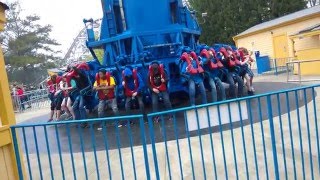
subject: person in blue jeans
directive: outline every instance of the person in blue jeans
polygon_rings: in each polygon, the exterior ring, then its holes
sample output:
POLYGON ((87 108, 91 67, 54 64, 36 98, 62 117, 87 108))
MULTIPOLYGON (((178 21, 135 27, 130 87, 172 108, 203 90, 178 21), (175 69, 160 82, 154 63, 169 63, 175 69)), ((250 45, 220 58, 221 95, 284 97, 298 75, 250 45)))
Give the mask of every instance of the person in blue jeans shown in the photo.
POLYGON ((75 119, 79 120, 82 119, 86 119, 87 115, 86 117, 85 101, 84 97, 80 93, 80 91, 87 87, 89 84, 87 76, 78 69, 75 67, 74 66, 72 74, 72 78, 70 82, 72 88, 69 94, 70 94, 70 97, 73 102, 72 108, 73 108, 75 115, 75 119))
MULTIPOLYGON (((143 114, 145 113, 144 104, 142 100, 142 91, 145 86, 145 85, 141 77, 138 73, 137 70, 130 67, 127 67, 123 70, 122 74, 122 78, 123 78, 122 84, 124 88, 124 93, 126 97, 125 105, 125 109, 127 113, 127 114, 131 114, 131 107, 133 100, 137 100, 139 105, 140 112, 143 114)), ((119 126, 126 125, 126 122, 122 122, 119 126)))
MULTIPOLYGON (((150 90, 151 90, 152 98, 152 102, 153 112, 157 112, 158 110, 159 103, 158 101, 160 95, 163 99, 163 100, 166 110, 168 110, 172 108, 169 96, 167 85, 168 79, 164 69, 163 64, 159 64, 158 62, 152 62, 149 67, 148 77, 147 84, 150 90)), ((159 120, 159 116, 157 116, 153 118, 157 123, 159 120)))
POLYGON ((189 92, 189 97, 191 106, 195 106, 195 98, 196 86, 200 87, 199 88, 202 99, 202 104, 206 104, 207 100, 206 93, 203 81, 204 81, 204 71, 197 56, 195 52, 191 51, 189 55, 186 51, 181 56, 180 60, 182 60, 181 69, 181 75, 184 77, 188 80, 189 92))
POLYGON ((215 54, 215 50, 210 48, 209 50, 205 49, 202 50, 200 54, 203 65, 204 71, 205 69, 206 78, 208 78, 210 87, 211 87, 212 101, 212 102, 216 102, 218 100, 225 100, 226 98, 225 88, 222 83, 222 82, 219 77, 220 70, 219 70, 223 65, 219 62, 217 60, 215 54))

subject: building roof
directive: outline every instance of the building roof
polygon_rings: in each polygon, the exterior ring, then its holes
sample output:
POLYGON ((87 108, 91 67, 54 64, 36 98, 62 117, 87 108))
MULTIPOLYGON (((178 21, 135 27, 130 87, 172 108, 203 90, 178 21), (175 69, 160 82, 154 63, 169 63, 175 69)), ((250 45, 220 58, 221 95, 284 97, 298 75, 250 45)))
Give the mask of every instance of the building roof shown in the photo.
POLYGON ((281 17, 265 22, 254 26, 235 36, 236 37, 245 35, 261 30, 269 28, 285 23, 298 19, 306 17, 311 15, 320 13, 320 5, 318 5, 316 6, 298 11, 281 17))
POLYGON ((320 30, 320 23, 318 24, 317 24, 313 26, 309 27, 299 31, 297 34, 302 34, 303 33, 315 31, 320 30))
POLYGON ((292 35, 290 35, 291 40, 292 39, 295 38, 299 38, 311 36, 320 35, 320 23, 315 25, 314 25, 307 28, 301 30, 292 35))
POLYGON ((0 6, 4 8, 4 10, 8 10, 10 8, 4 3, 0 2, 0 6))

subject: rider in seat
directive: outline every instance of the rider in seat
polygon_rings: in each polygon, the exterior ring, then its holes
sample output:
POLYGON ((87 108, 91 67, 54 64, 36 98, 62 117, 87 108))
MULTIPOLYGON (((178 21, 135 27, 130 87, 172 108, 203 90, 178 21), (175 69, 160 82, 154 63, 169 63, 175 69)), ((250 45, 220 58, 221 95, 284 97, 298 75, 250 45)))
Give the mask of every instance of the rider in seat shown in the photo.
POLYGON ((189 91, 189 97, 191 105, 192 106, 196 105, 195 104, 195 94, 197 85, 199 87, 202 99, 202 104, 208 103, 207 102, 207 100, 206 93, 203 81, 204 81, 204 71, 197 56, 195 52, 191 51, 189 55, 186 51, 181 55, 180 60, 182 61, 181 68, 181 76, 185 77, 188 81, 189 91))
MULTIPOLYGON (((123 79, 122 84, 124 88, 124 92, 126 97, 125 105, 125 109, 127 113, 128 114, 132 114, 131 110, 131 106, 135 99, 136 101, 137 99, 139 106, 140 112, 143 114, 145 112, 144 105, 142 99, 142 94, 141 94, 144 87, 144 83, 141 78, 136 69, 130 67, 126 67, 122 72, 122 77, 123 79)), ((122 126, 127 124, 126 122, 122 122, 119 126, 122 126)), ((130 123, 132 124, 131 120, 130 123)))
MULTIPOLYGON (((158 106, 159 102, 158 101, 160 95, 163 99, 164 104, 167 111, 168 110, 172 108, 172 106, 170 100, 167 86, 168 78, 167 74, 166 74, 163 66, 164 65, 157 62, 152 62, 149 67, 148 78, 147 82, 148 86, 152 93, 152 102, 153 112, 158 112, 158 106)), ((159 121, 159 116, 158 116, 153 119, 157 122, 159 121)))
MULTIPOLYGON (((107 106, 111 108, 115 116, 119 115, 118 114, 118 112, 117 101, 115 95, 115 89, 116 85, 115 80, 113 76, 111 76, 111 73, 106 71, 105 69, 100 69, 98 73, 96 75, 96 80, 93 87, 98 93, 99 104, 98 107, 98 116, 99 118, 103 118, 105 114, 104 113, 105 107, 107 106)), ((102 130, 102 123, 101 125, 98 129, 98 130, 102 130)))
POLYGON ((214 102, 218 100, 224 100, 226 99, 225 88, 222 83, 222 82, 219 77, 219 73, 220 73, 219 69, 223 67, 222 63, 216 58, 216 53, 214 49, 210 48, 209 50, 205 49, 204 49, 200 52, 200 56, 203 63, 203 67, 204 67, 206 74, 206 78, 209 78, 209 84, 211 88, 212 100, 212 102, 214 102))

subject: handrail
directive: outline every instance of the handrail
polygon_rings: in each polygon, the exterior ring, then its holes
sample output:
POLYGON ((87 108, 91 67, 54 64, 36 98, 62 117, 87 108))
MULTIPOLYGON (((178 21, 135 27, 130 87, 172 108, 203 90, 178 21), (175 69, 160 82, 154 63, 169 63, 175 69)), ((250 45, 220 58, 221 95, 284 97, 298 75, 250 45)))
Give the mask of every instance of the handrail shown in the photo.
MULTIPOLYGON (((312 85, 294 88, 286 90, 283 90, 256 95, 245 97, 233 99, 222 101, 199 105, 180 108, 164 111, 152 113, 147 114, 147 117, 150 117, 160 115, 169 114, 178 112, 191 110, 197 108, 197 109, 201 108, 205 108, 210 106, 217 105, 225 104, 235 102, 242 101, 250 99, 259 98, 273 95, 277 94, 286 93, 294 91, 297 91, 310 88, 320 87, 320 84, 315 84, 317 85, 312 85)), ((94 119, 78 120, 65 121, 59 122, 41 123, 27 124, 23 124, 12 126, 13 128, 26 127, 40 126, 51 125, 67 124, 78 123, 92 122, 107 121, 117 120, 132 119, 141 118, 144 116, 141 114, 136 114, 138 115, 134 115, 118 116, 114 117, 98 118, 94 119)))
POLYGON ((320 59, 314 59, 310 60, 304 60, 300 61, 298 60, 294 61, 286 62, 286 64, 299 63, 313 62, 317 62, 320 61, 320 59))
POLYGON ((319 62, 320 62, 320 59, 314 59, 310 60, 306 60, 296 61, 291 61, 286 63, 287 73, 287 82, 299 82, 301 86, 301 82, 304 81, 320 81, 320 79, 316 79, 302 80, 301 69, 301 63, 319 62), (298 75, 299 79, 297 80, 290 80, 289 77, 289 64, 298 64, 298 75))
POLYGON ((63 121, 55 122, 48 122, 36 123, 20 124, 12 126, 10 127, 13 128, 30 127, 40 126, 55 125, 68 124, 81 123, 92 122, 107 121, 120 120, 135 119, 142 118, 143 116, 142 114, 138 114, 136 115, 131 115, 121 116, 117 116, 101 118, 90 119, 78 120, 63 121))
POLYGON ((310 88, 320 87, 320 84, 315 84, 317 85, 312 85, 294 88, 286 90, 282 90, 271 92, 261 94, 250 96, 232 99, 205 104, 204 104, 193 106, 186 107, 175 109, 164 111, 147 114, 148 117, 153 116, 168 114, 176 112, 191 110, 196 108, 196 109, 209 107, 209 106, 225 104, 235 102, 258 98, 269 96, 277 94, 286 93, 290 92, 297 91, 310 88))

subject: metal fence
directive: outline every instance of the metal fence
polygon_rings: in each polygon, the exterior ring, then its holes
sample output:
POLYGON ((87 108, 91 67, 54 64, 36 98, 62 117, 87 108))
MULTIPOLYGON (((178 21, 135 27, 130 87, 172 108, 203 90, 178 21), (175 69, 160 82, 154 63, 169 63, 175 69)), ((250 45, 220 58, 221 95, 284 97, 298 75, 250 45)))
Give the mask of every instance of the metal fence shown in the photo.
POLYGON ((277 75, 281 73, 287 72, 287 70, 293 70, 291 69, 287 69, 286 64, 288 62, 294 61, 297 58, 292 57, 280 58, 270 58, 267 56, 261 56, 263 57, 259 57, 256 59, 257 69, 257 73, 260 74, 272 74, 277 75))
POLYGON ((26 166, 28 179, 320 179, 320 156, 318 115, 320 98, 316 95, 320 92, 320 85, 316 85, 247 97, 191 107, 170 110, 151 114, 114 117, 100 119, 33 124, 22 124, 11 127, 15 149, 17 153, 19 145, 24 155, 16 154, 20 177, 22 177, 22 166, 26 166), (118 128, 118 123, 122 121, 133 124, 118 128), (88 123, 90 128, 81 128, 82 123, 88 123), (102 130, 97 132, 96 127, 102 122, 102 130), (300 92, 303 98, 297 98, 300 92), (159 117, 159 122, 155 120, 159 117), (19 157, 24 157, 23 161, 19 157))
POLYGON ((46 89, 37 89, 39 90, 28 91, 26 92, 22 95, 12 95, 12 99, 15 112, 21 112, 38 109, 48 107, 50 106, 50 101, 48 97, 48 93, 46 89))
POLYGON ((270 63, 271 71, 274 72, 275 75, 278 75, 280 73, 284 73, 292 70, 293 69, 289 69, 286 67, 286 63, 291 62, 297 59, 294 57, 288 57, 286 58, 278 58, 270 59, 270 63))
MULTIPOLYGON (((318 60, 313 60, 295 61, 288 62, 286 63, 287 73, 287 82, 300 82, 298 83, 309 81, 320 81, 319 74, 318 76, 310 75, 306 75, 302 76, 301 67, 303 65, 312 64, 314 66, 319 68, 315 68, 319 71, 320 67, 320 59, 316 59, 318 60), (314 64, 317 63, 319 64, 314 64)), ((305 69, 305 71, 308 71, 306 68, 305 69)))

